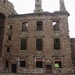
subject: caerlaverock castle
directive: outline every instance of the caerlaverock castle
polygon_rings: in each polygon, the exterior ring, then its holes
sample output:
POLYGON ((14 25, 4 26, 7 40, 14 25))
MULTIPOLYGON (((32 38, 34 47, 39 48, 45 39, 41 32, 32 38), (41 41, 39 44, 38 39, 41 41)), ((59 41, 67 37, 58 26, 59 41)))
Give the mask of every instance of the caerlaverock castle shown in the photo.
POLYGON ((0 73, 36 73, 47 74, 70 73, 74 73, 75 71, 75 40, 74 38, 70 38, 69 34, 68 23, 68 16, 70 15, 66 9, 64 4, 64 0, 60 0, 60 10, 58 11, 52 12, 54 13, 46 12, 46 11, 44 12, 42 8, 42 1, 40 0, 35 0, 35 8, 33 13, 23 14, 17 14, 12 3, 11 3, 7 0, 0 0, 0 73))

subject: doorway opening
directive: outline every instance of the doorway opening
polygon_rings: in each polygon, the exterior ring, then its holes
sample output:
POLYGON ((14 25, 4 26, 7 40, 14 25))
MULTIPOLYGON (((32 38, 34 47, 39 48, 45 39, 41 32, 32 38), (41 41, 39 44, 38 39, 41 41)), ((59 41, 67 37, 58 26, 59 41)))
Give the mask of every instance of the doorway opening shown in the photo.
POLYGON ((11 64, 11 71, 12 73, 16 73, 16 64, 11 64))
POLYGON ((46 65, 46 74, 52 74, 52 65, 46 65))

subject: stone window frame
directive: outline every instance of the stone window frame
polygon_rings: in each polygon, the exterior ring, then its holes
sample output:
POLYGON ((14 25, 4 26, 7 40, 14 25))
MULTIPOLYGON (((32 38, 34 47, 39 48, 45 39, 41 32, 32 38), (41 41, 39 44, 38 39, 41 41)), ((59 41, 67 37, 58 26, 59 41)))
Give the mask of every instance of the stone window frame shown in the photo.
POLYGON ((52 18, 51 17, 52 25, 52 30, 55 31, 60 31, 60 21, 61 19, 57 16, 52 18), (54 30, 53 27, 53 22, 59 22, 59 30, 54 30))
POLYGON ((22 22, 22 32, 24 32, 28 31, 28 27, 29 23, 26 21, 27 22, 22 22))
POLYGON ((43 31, 43 21, 41 20, 37 20, 36 23, 36 31, 43 31))
POLYGON ((12 36, 10 35, 8 35, 8 41, 11 41, 12 40, 12 36))
POLYGON ((43 39, 41 38, 36 38, 36 46, 35 44, 36 48, 36 51, 43 51, 43 39), (41 48, 39 49, 37 49, 37 46, 40 44, 37 42, 41 40, 41 48), (37 40, 38 40, 38 41, 37 41, 37 40))
POLYGON ((56 21, 52 21, 53 31, 59 31, 60 30, 59 25, 59 21, 57 19, 56 21))
POLYGON ((9 54, 10 50, 10 46, 8 46, 7 49, 6 53, 7 51, 9 54))
POLYGON ((55 57, 53 58, 54 68, 60 69, 58 68, 62 68, 63 65, 62 64, 63 57, 55 57), (55 66, 55 60, 57 64, 58 63, 59 65, 58 67, 58 64, 56 68, 55 66), (61 64, 60 64, 57 62, 61 62, 61 64), (57 60, 56 61, 56 59, 57 59, 57 60))
POLYGON ((61 39, 59 37, 55 37, 54 40, 54 46, 54 50, 60 50, 61 48, 61 39), (58 46, 55 46, 56 45, 55 40, 55 39, 59 39, 59 45, 58 43, 59 47, 57 49, 56 47, 58 46))
POLYGON ((21 40, 20 40, 21 42, 20 42, 20 49, 21 51, 26 51, 27 50, 27 38, 21 38, 21 40), (22 44, 25 43, 25 45, 24 48, 22 48, 22 44), (22 43, 23 40, 23 43, 22 43), (25 40, 25 41, 24 41, 25 40), (26 42, 25 42, 26 41, 26 42))
POLYGON ((35 57, 35 68, 37 69, 43 69, 44 65, 44 58, 40 57, 35 57), (40 62, 42 62, 42 67, 37 67, 39 68, 36 67, 36 63, 37 61, 40 62))
POLYGON ((10 26, 10 30, 12 30, 12 23, 10 26))
POLYGON ((19 62, 19 67, 22 68, 27 68, 27 62, 26 58, 20 58, 19 62), (25 63, 24 66, 21 64, 20 63, 22 61, 26 62, 25 63))
POLYGON ((9 68, 9 60, 5 60, 5 68, 9 68))

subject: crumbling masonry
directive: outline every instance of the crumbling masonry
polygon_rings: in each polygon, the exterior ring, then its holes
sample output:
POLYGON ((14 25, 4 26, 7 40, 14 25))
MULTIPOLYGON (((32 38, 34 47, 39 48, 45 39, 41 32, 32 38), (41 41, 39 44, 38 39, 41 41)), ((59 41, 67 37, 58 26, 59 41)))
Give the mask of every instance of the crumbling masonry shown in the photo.
MULTIPOLYGON (((24 14, 17 14, 12 3, 11 3, 7 0, 0 0, 0 72, 9 73, 44 73, 49 74, 54 73, 52 74, 59 73, 65 73, 74 72, 73 67, 72 59, 72 55, 71 54, 73 49, 71 44, 70 41, 68 25, 68 18, 69 14, 66 10, 63 0, 60 0, 60 10, 52 13, 48 12, 44 12, 42 8, 42 1, 40 0, 35 0, 35 8, 34 13, 24 14)), ((75 61, 74 62, 75 64, 75 61)))

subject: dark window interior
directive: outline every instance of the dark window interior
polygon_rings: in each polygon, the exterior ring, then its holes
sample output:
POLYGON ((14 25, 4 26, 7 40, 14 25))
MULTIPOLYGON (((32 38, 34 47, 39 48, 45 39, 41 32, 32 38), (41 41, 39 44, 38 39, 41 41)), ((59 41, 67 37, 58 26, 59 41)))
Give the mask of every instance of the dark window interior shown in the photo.
POLYGON ((54 38, 54 49, 58 50, 59 48, 60 50, 60 38, 54 38))
POLYGON ((8 36, 8 40, 11 40, 11 36, 8 36))
POLYGON ((43 65, 42 61, 36 61, 36 68, 43 68, 43 65))
POLYGON ((26 67, 26 61, 20 61, 20 67, 26 67))
POLYGON ((10 30, 12 30, 12 25, 10 25, 10 30))
POLYGON ((5 67, 8 68, 9 66, 9 61, 7 59, 6 62, 5 67))
POLYGON ((74 67, 75 65, 75 57, 72 57, 72 61, 74 67))
POLYGON ((17 67, 16 69, 17 65, 15 64, 11 64, 11 73, 16 73, 17 67))
POLYGON ((37 29, 36 27, 37 31, 42 31, 42 21, 37 21, 37 29))
POLYGON ((40 51, 41 49, 42 51, 42 39, 36 39, 36 50, 40 51))
POLYGON ((74 51, 74 45, 71 45, 71 50, 74 51))
POLYGON ((5 16, 4 15, 0 13, 0 56, 2 56, 2 50, 3 42, 4 34, 5 28, 4 30, 5 27, 4 23, 5 25, 5 16))
POLYGON ((4 3, 6 3, 6 0, 4 0, 4 3))
POLYGON ((21 50, 26 50, 27 48, 27 39, 21 39, 21 50))
POLYGON ((7 52, 10 52, 10 47, 7 47, 7 52))

